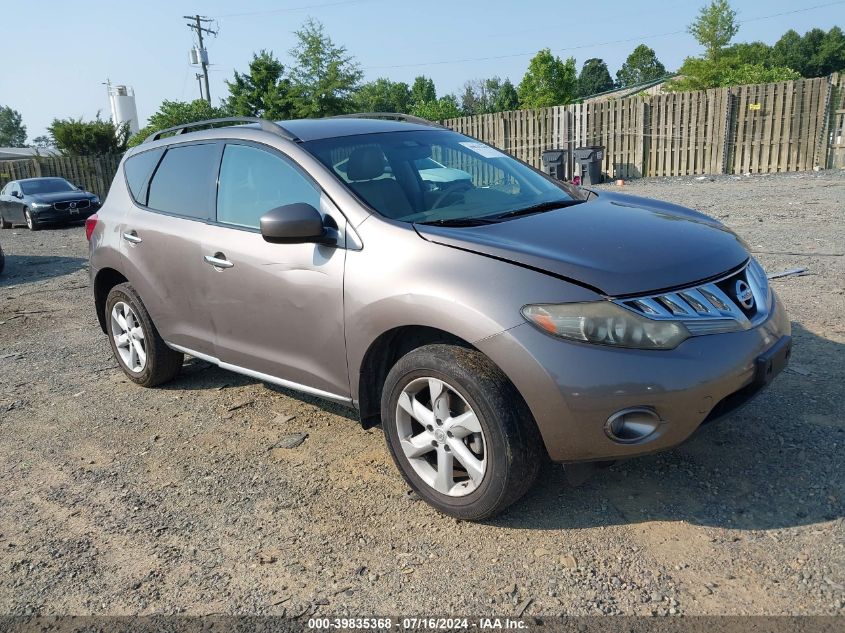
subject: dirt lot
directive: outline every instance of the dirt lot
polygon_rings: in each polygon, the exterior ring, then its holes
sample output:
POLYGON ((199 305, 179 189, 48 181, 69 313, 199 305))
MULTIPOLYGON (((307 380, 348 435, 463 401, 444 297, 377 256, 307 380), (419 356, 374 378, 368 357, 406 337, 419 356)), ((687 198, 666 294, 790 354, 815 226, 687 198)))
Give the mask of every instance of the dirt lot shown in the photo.
POLYGON ((538 487, 504 516, 487 524, 456 523, 409 496, 387 455, 380 429, 361 431, 351 412, 190 360, 178 381, 155 391, 129 385, 117 367, 93 313, 86 268, 86 246, 82 227, 28 233, 23 227, 0 233, 8 261, 0 292, 0 613, 97 614, 173 613, 402 614, 826 614, 845 613, 845 353, 845 172, 761 177, 640 181, 625 190, 694 206, 723 220, 745 238, 770 272, 801 266, 810 274, 772 281, 794 320, 795 351, 791 367, 756 401, 724 422, 703 429, 680 449, 603 469, 577 488, 568 484, 561 466, 548 466, 538 487), (294 449, 273 448, 280 435, 307 432, 306 442, 294 449))

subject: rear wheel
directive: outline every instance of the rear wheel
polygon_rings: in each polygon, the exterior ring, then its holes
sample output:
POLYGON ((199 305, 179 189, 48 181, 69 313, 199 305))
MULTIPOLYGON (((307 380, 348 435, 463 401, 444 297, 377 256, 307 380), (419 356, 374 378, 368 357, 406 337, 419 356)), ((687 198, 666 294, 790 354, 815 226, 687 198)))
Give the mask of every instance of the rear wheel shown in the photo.
POLYGON ((40 225, 36 219, 32 215, 29 209, 27 209, 24 211, 26 224, 30 231, 37 231, 41 229, 40 225))
POLYGON ((147 387, 152 387, 168 381, 175 377, 182 367, 184 356, 168 347, 159 334, 139 297, 130 284, 124 283, 112 288, 107 297, 105 308, 105 317, 110 343, 114 354, 122 370, 134 383, 147 387))
POLYGON ((531 415, 518 392, 499 369, 485 356, 476 350, 449 345, 429 345, 417 349, 402 357, 390 371, 384 385, 382 401, 382 422, 388 446, 395 462, 409 485, 427 502, 444 514, 467 520, 482 520, 498 514, 522 496, 534 482, 543 459, 541 440, 531 415))

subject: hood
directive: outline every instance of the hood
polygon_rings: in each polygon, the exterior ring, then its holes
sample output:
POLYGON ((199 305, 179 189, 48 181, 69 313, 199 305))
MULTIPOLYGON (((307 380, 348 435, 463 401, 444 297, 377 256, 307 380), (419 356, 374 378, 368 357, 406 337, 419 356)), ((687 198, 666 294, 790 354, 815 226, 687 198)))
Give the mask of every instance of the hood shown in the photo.
POLYGON ((591 287, 605 294, 613 296, 646 293, 690 284, 717 276, 742 264, 749 256, 741 240, 721 223, 702 214, 670 203, 622 194, 602 192, 587 202, 562 209, 523 217, 499 223, 474 227, 442 227, 416 224, 415 228, 423 239, 545 271, 591 287))
POLYGON ((25 197, 35 202, 52 203, 61 201, 84 200, 89 200, 94 196, 91 193, 82 191, 66 191, 64 192, 41 193, 33 194, 26 194, 25 197))

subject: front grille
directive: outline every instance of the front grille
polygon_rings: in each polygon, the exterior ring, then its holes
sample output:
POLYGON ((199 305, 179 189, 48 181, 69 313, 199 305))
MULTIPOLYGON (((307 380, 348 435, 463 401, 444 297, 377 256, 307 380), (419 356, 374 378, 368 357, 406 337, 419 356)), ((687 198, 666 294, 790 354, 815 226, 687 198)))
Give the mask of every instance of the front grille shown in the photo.
POLYGON ((62 211, 65 210, 82 210, 87 209, 90 205, 90 200, 84 199, 83 200, 65 201, 57 202, 53 204, 54 209, 62 211))
POLYGON ((743 268, 715 281, 667 292, 639 297, 614 300, 617 304, 653 320, 670 320, 682 322, 693 336, 749 329, 766 319, 769 313, 772 299, 766 275, 762 267, 752 258, 743 268))

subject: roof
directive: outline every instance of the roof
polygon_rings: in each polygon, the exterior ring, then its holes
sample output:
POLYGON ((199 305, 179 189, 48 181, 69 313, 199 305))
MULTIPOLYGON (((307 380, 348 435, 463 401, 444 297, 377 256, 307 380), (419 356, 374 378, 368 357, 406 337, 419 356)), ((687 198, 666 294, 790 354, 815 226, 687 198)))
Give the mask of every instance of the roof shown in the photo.
POLYGON ((0 147, 0 160, 13 160, 30 158, 36 156, 53 156, 58 155, 58 151, 52 148, 18 147, 0 147))
POLYGON ((391 132, 412 131, 440 129, 432 126, 393 120, 357 118, 325 118, 321 119, 302 119, 277 122, 304 142, 321 139, 366 134, 391 132))
POLYGON ((661 77, 637 84, 622 87, 618 87, 602 92, 582 97, 581 101, 586 102, 604 97, 608 97, 623 98, 634 95, 641 91, 661 85, 679 76, 679 73, 669 73, 661 77))

